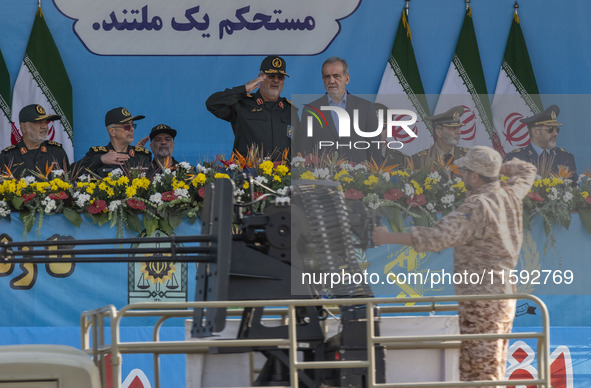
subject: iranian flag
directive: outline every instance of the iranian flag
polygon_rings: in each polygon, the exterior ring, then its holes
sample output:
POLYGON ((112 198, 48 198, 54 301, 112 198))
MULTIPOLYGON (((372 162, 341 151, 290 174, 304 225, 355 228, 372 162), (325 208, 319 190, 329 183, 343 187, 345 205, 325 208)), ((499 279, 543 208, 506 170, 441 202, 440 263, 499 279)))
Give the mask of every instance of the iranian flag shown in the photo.
MULTIPOLYGON (((400 151, 410 155, 428 147, 433 143, 431 123, 424 119, 430 114, 411 41, 411 33, 407 17, 407 9, 403 9, 391 53, 383 75, 375 103, 381 103, 392 109, 405 109, 414 111, 417 115, 417 123, 409 128, 418 136, 412 138, 400 127, 393 128, 393 140, 402 142, 404 146, 400 151)), ((394 117, 400 120, 407 120, 407 117, 394 117)))
MULTIPOLYGON (((40 7, 37 11, 23 61, 14 87, 12 101, 12 119, 13 125, 19 126, 18 116, 21 109, 30 104, 39 104, 44 108, 47 114, 59 114, 62 120, 49 123, 49 130, 48 139, 61 143, 70 160, 73 160, 73 118, 72 87, 65 68, 58 50, 49 30, 40 7)), ((13 138, 13 142, 20 140, 20 132, 17 139, 13 138)))
POLYGON ((496 131, 499 135, 504 152, 509 152, 516 148, 526 146, 529 142, 529 134, 526 124, 520 122, 520 119, 541 112, 543 107, 522 30, 520 24, 517 10, 515 10, 503 60, 500 71, 492 104, 493 120, 496 131))
POLYGON ((11 133, 12 128, 11 121, 11 111, 10 88, 10 77, 2 54, 0 51, 0 150, 1 150, 10 145, 11 133))
POLYGON ((486 85, 478 48, 470 7, 466 9, 465 17, 453 58, 451 63, 435 109, 435 115, 442 113, 458 105, 463 106, 464 110, 461 120, 465 124, 461 130, 461 138, 459 146, 466 147, 477 145, 489 145, 500 151, 500 142, 493 127, 491 107, 488 98, 486 85))

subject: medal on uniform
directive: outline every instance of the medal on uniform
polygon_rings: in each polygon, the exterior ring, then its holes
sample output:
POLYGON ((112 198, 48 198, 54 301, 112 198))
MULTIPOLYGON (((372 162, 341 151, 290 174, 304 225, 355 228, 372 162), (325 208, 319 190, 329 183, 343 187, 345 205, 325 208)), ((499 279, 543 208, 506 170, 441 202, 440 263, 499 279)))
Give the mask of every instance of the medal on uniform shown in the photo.
POLYGON ((293 132, 294 127, 292 125, 288 125, 287 128, 287 132, 286 134, 288 138, 292 138, 293 132))

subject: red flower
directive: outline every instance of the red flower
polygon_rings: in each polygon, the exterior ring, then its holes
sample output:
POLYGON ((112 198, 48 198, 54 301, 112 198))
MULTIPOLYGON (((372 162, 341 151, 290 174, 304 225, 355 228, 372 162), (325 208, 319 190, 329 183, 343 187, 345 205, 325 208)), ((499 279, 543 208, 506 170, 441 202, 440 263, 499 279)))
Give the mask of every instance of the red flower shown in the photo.
POLYGON ((105 201, 97 199, 88 207, 88 212, 94 215, 98 214, 106 210, 107 209, 107 205, 105 201))
POLYGON ((364 196, 363 192, 351 188, 346 191, 345 192, 345 198, 350 199, 362 199, 364 196))
POLYGON ((585 198, 585 201, 589 204, 591 205, 591 195, 587 196, 587 198, 585 198))
POLYGON ((424 195, 422 194, 418 195, 412 195, 414 196, 408 198, 406 202, 409 205, 412 207, 416 207, 421 206, 426 204, 426 199, 424 195))
POLYGON ((55 200, 63 200, 69 198, 69 196, 63 191, 62 191, 57 194, 49 194, 48 198, 55 200))
POLYGON ((29 193, 31 194, 26 194, 21 197, 24 199, 24 202, 27 202, 34 198, 36 195, 36 193, 29 193))
POLYGON ((202 198, 204 198, 205 194, 205 187, 203 187, 198 190, 198 195, 202 198))
POLYGON ((402 197, 404 195, 403 194, 402 190, 398 189, 389 189, 385 194, 384 192, 383 198, 390 201, 396 201, 402 197))
POLYGON ((129 199, 125 202, 132 208, 138 210, 142 210, 146 209, 146 206, 144 202, 136 199, 129 199))
POLYGON ((254 197, 255 201, 257 199, 262 195, 263 195, 263 192, 259 191, 255 191, 254 193, 254 197))
POLYGON ((542 202, 546 200, 538 193, 534 192, 533 192, 529 192, 527 195, 529 198, 535 201, 542 202))
POLYGON ((166 192, 162 193, 162 197, 160 198, 164 201, 169 202, 174 200, 178 198, 178 196, 173 193, 175 192, 171 191, 166 192))

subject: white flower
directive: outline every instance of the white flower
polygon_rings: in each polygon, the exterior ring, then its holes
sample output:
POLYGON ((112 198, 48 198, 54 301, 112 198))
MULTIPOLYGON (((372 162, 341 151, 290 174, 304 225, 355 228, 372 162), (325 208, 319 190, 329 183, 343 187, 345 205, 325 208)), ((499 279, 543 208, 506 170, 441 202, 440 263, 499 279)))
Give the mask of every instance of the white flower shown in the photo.
POLYGON ((57 170, 53 170, 52 172, 54 177, 63 176, 64 174, 64 170, 58 169, 57 170))
POLYGON ((149 201, 157 205, 161 205, 163 202, 161 193, 155 193, 149 197, 149 201))
POLYGON ((84 175, 79 176, 78 179, 80 181, 90 181, 90 175, 88 175, 84 174, 84 175))
POLYGON ((266 177, 262 176, 257 176, 256 178, 255 176, 255 181, 259 183, 265 184, 268 183, 268 179, 266 177))
POLYGON ((176 195, 181 199, 188 198, 189 194, 188 190, 183 188, 179 188, 175 190, 174 193, 176 195))
POLYGON ((239 188, 237 188, 236 190, 235 188, 233 195, 234 193, 234 197, 240 197, 244 194, 244 190, 243 190, 239 188))
POLYGON ((554 187, 552 187, 548 195, 548 199, 552 200, 556 200, 560 197, 559 196, 558 190, 554 187))
POLYGON ((285 196, 289 193, 289 189, 288 187, 284 187, 277 190, 277 194, 283 197, 285 196))
POLYGON ((292 167, 298 167, 305 162, 305 158, 299 157, 301 156, 297 156, 292 158, 292 167))
POLYGON ((159 173, 155 175, 152 179, 152 183, 160 183, 162 180, 162 174, 159 173))
POLYGON ((448 194, 444 196, 441 199, 442 204, 444 204, 444 207, 447 208, 451 206, 454 202, 455 200, 455 196, 452 194, 448 194))
POLYGON ((403 191, 405 194, 406 195, 410 197, 410 196, 414 195, 415 192, 414 187, 407 183, 407 184, 404 185, 403 191))
POLYGON ((49 214, 57 208, 57 206, 56 201, 48 197, 47 197, 42 201, 42 205, 45 206, 44 212, 47 214, 49 214))
POLYGON ((571 201, 572 200, 574 196, 573 196, 572 192, 568 191, 563 195, 563 201, 567 203, 571 201))
POLYGON ((366 195, 363 201, 365 203, 366 203, 369 208, 375 210, 379 208, 382 204, 383 202, 379 197, 377 194, 373 193, 366 195))
POLYGON ((24 179, 27 184, 28 185, 32 184, 36 180, 34 176, 28 176, 24 178, 24 179))
POLYGON ((180 162, 179 161, 178 166, 186 170, 189 170, 193 167, 187 162, 182 161, 184 162, 180 162))
POLYGON ((363 164, 357 164, 354 168, 355 171, 360 170, 364 171, 365 172, 369 171, 368 170, 368 168, 363 164))
POLYGON ((166 174, 171 174, 171 170, 169 168, 165 168, 167 169, 164 169, 163 173, 166 174))
POLYGON ((328 179, 330 175, 329 169, 327 168, 317 168, 312 172, 314 177, 318 179, 328 179))
POLYGON ((108 207, 108 211, 110 212, 114 212, 115 211, 120 207, 122 203, 121 200, 113 200, 113 201, 109 203, 108 207))
POLYGON ((8 216, 11 212, 8 207, 7 203, 4 201, 0 201, 0 217, 4 217, 8 216))
POLYGON ((433 203, 427 203, 426 205, 426 209, 432 213, 436 213, 435 207, 433 203))
POLYGON ((239 165, 235 163, 233 163, 226 167, 230 170, 233 171, 239 168, 239 165))
POLYGON ((390 174, 388 172, 384 172, 382 176, 384 180, 389 181, 390 179, 390 174))
POLYGON ((123 171, 119 168, 118 168, 114 170, 108 175, 111 175, 111 178, 116 178, 122 175, 123 175, 123 171))
POLYGON ((434 180, 435 180, 439 181, 441 178, 441 176, 438 171, 434 171, 430 173, 428 177, 434 180))
POLYGON ((84 208, 91 198, 90 194, 86 193, 81 193, 77 192, 73 195, 75 199, 76 197, 76 205, 81 208, 84 208))
POLYGON ((344 163, 340 165, 341 168, 349 172, 354 170, 354 168, 351 164, 347 163, 344 163))
POLYGON ((574 182, 571 179, 567 178, 565 179, 563 180, 565 181, 563 181, 565 185, 569 186, 574 182))
POLYGON ((196 168, 198 171, 199 172, 206 174, 210 171, 210 169, 203 166, 199 163, 196 166, 196 168))

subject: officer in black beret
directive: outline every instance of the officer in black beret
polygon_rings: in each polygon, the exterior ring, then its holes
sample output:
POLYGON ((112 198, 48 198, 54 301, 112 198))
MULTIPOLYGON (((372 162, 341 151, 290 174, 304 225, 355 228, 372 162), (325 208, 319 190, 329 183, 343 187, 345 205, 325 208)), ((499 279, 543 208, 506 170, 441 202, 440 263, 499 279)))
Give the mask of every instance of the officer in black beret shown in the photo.
POLYGON ((150 142, 150 146, 154 159, 153 159, 147 176, 150 177, 159 172, 164 168, 171 168, 179 163, 173 158, 174 144, 174 140, 177 134, 176 130, 165 124, 159 124, 152 128, 149 136, 150 142))
POLYGON ((532 163, 538 167, 538 174, 543 177, 548 177, 552 175, 558 175, 560 165, 565 172, 567 168, 570 179, 576 181, 578 178, 574 156, 562 148, 556 146, 557 137, 563 124, 556 121, 561 109, 556 105, 552 105, 542 112, 520 120, 522 122, 527 124, 530 137, 530 143, 525 147, 516 149, 508 153, 505 157, 506 161, 516 158, 532 163))
MULTIPOLYGON (((254 147, 264 155, 269 156, 274 160, 281 160, 283 151, 290 149, 291 137, 299 123, 292 121, 292 109, 296 109, 289 100, 281 96, 285 78, 289 76, 286 72, 286 63, 283 58, 276 56, 268 56, 262 61, 258 77, 242 85, 212 94, 206 101, 206 108, 217 117, 231 123, 235 137, 233 149, 246 156, 249 149, 254 147)), ((293 114, 294 120, 297 120, 297 114, 293 114)))
POLYGON ((146 118, 142 115, 132 116, 126 108, 118 107, 107 112, 105 118, 105 125, 111 141, 105 146, 91 147, 83 159, 79 160, 71 166, 72 172, 77 175, 81 175, 86 174, 87 169, 102 177, 106 177, 108 173, 118 168, 125 169, 136 168, 141 172, 146 173, 151 164, 151 152, 142 146, 130 146, 134 138, 134 131, 137 126, 134 122, 146 118))
POLYGON ((24 106, 19 113, 20 128, 22 133, 22 138, 19 142, 4 149, 0 154, 0 169, 7 175, 11 174, 16 178, 37 174, 46 175, 50 169, 55 170, 66 170, 69 164, 68 157, 61 144, 57 142, 46 140, 49 130, 48 123, 60 119, 59 115, 49 115, 41 105, 35 104, 24 106))
POLYGON ((453 162, 466 154, 468 148, 459 147, 460 133, 463 124, 460 118, 464 111, 463 106, 455 106, 447 111, 438 115, 428 117, 427 119, 431 121, 434 131, 434 144, 429 148, 416 153, 411 157, 413 170, 428 169, 435 169, 444 173, 443 177, 452 178, 449 168, 441 168, 450 166, 453 162))

